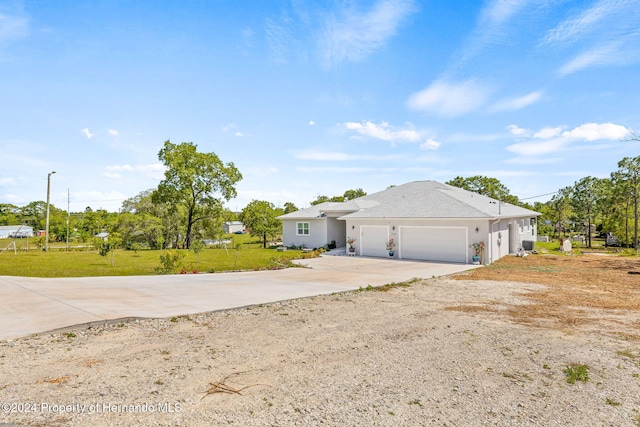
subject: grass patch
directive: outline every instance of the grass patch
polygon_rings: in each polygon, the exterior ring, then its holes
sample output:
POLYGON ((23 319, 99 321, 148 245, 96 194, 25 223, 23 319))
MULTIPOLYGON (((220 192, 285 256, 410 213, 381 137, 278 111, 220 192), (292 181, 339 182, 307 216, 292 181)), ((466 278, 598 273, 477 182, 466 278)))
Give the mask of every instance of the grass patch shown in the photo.
POLYGON ((589 379, 589 369, 587 365, 577 364, 571 364, 566 366, 563 372, 565 374, 567 383, 574 384, 579 381, 586 383, 589 379))
MULTIPOLYGON (((90 251, 18 251, 16 255, 12 252, 0 253, 0 275, 50 278, 69 277, 155 275, 160 265, 160 256, 169 251, 151 250, 130 251, 120 250, 114 251, 114 266, 111 261, 100 256, 96 250, 90 251)), ((255 245, 243 245, 240 250, 219 248, 206 249, 197 254, 187 250, 172 250, 172 252, 183 254, 174 273, 185 272, 216 272, 246 270, 271 269, 278 265, 288 265, 291 259, 302 258, 303 252, 298 250, 291 250, 284 252, 278 252, 274 249, 264 249, 255 245), (278 259, 277 263, 272 262, 274 258, 278 259)))
POLYGON ((613 400, 614 399, 607 398, 605 401, 608 405, 613 406, 621 406, 622 404, 621 402, 613 400))
POLYGON ((382 292, 386 292, 392 289, 402 287, 409 287, 413 284, 422 280, 418 278, 414 278, 404 282, 394 282, 380 286, 376 286, 376 287, 369 285, 366 287, 361 287, 355 292, 373 291, 382 292))

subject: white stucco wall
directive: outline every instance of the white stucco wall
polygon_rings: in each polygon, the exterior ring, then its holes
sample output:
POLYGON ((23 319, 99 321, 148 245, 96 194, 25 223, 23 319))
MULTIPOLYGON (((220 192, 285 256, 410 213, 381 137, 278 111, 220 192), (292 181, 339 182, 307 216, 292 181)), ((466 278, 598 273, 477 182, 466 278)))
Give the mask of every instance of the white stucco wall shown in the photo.
POLYGON ((328 243, 327 238, 327 218, 319 218, 315 219, 291 219, 283 220, 283 242, 284 246, 303 246, 307 248, 315 248, 322 247, 328 243), (308 222, 310 234, 305 236, 303 235, 297 235, 297 224, 300 222, 308 222))
MULTIPOLYGON (((389 238, 393 238, 397 245, 396 249, 401 245, 400 236, 400 227, 448 227, 455 228, 464 227, 468 230, 467 240, 469 245, 475 242, 483 241, 487 245, 489 233, 489 222, 486 220, 459 220, 445 219, 439 220, 417 219, 354 219, 346 221, 346 225, 347 235, 356 238, 360 235, 360 230, 363 225, 387 226, 389 230, 389 238)), ((359 240, 354 243, 357 255, 362 253, 359 240)), ((470 247, 467 252, 468 258, 467 262, 472 263, 471 258, 474 252, 470 247)))
POLYGON ((522 246, 522 242, 526 240, 535 242, 537 239, 537 221, 532 222, 530 217, 525 218, 515 218, 503 219, 499 221, 491 221, 491 231, 489 235, 489 261, 492 262, 497 260, 506 255, 515 254, 522 246))
MULTIPOLYGON (((358 239, 354 244, 357 254, 362 253, 359 238, 362 225, 387 226, 389 231, 389 237, 394 239, 400 246, 399 235, 400 227, 422 226, 435 227, 466 227, 468 245, 478 242, 484 242, 485 248, 482 262, 487 263, 495 261, 503 256, 508 255, 511 247, 511 253, 516 253, 524 240, 530 240, 535 241, 537 237, 536 226, 531 224, 530 218, 514 218, 492 221, 483 219, 471 220, 467 219, 461 220, 445 219, 439 220, 417 219, 352 219, 346 221, 346 235, 358 239), (516 234, 509 235, 509 223, 516 234), (512 244, 509 246, 509 236, 513 239, 512 244), (498 235, 502 237, 498 245, 498 235), (524 219, 524 227, 521 226, 524 219)), ((471 264, 474 251, 470 247, 467 252, 467 262, 471 264)))

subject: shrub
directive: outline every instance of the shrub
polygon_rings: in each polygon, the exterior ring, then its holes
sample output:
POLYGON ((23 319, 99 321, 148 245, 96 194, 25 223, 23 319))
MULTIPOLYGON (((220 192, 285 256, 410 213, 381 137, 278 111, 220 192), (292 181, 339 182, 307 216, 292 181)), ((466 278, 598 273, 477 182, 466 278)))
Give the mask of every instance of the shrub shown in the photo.
POLYGON ((184 258, 185 254, 181 252, 175 251, 168 251, 160 255, 160 266, 156 267, 156 271, 162 274, 169 274, 177 271, 181 260, 184 258))

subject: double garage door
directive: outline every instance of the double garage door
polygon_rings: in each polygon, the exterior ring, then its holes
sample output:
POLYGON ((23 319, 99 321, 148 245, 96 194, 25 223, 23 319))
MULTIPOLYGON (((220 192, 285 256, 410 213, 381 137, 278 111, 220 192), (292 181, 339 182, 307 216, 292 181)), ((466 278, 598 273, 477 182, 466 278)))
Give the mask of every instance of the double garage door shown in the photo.
MULTIPOLYGON (((403 259, 407 259, 467 263, 467 253, 468 248, 466 227, 436 227, 432 226, 412 227, 405 226, 399 228, 396 250, 398 256, 403 259)), ((389 229, 385 226, 362 226, 362 256, 386 256, 385 244, 389 237, 389 229)))

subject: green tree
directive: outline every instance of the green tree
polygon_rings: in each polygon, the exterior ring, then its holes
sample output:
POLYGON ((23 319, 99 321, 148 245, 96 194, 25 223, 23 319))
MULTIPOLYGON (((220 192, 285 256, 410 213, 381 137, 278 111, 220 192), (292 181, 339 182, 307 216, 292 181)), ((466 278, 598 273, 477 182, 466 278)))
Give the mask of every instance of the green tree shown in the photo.
POLYGON ((458 176, 451 180, 446 182, 446 184, 450 185, 470 191, 495 199, 512 204, 517 205, 520 203, 516 195, 511 195, 507 187, 501 183, 498 179, 484 176, 474 176, 465 178, 458 176))
POLYGON ((266 201, 252 200, 242 211, 240 215, 241 220, 250 231, 251 235, 262 237, 263 241, 263 247, 266 248, 268 237, 274 237, 282 233, 282 222, 276 218, 285 212, 281 209, 276 209, 272 203, 266 201))
POLYGON ((79 232, 86 238, 92 237, 99 233, 109 231, 114 227, 117 221, 118 214, 101 209, 94 211, 89 207, 87 207, 78 224, 79 232))
POLYGON ((360 188, 354 190, 353 189, 345 191, 342 196, 337 196, 329 197, 325 195, 321 195, 317 196, 316 200, 310 202, 313 206, 325 202, 342 202, 364 196, 368 193, 365 192, 360 188))
POLYGON ((617 187, 624 192, 626 199, 631 205, 633 210, 634 228, 633 246, 637 251, 638 247, 639 214, 640 190, 640 156, 634 158, 624 157, 618 164, 618 170, 612 174, 612 179, 617 183, 617 187))
MULTIPOLYGON (((22 222, 30 226, 35 230, 45 230, 46 210, 46 202, 40 201, 35 201, 23 206, 20 210, 20 215, 22 219, 22 222)), ((51 210, 51 204, 50 207, 51 210)))
POLYGON ((10 204, 0 204, 0 225, 6 226, 9 225, 17 225, 22 223, 20 216, 20 211, 18 207, 14 205, 10 204))
POLYGON ((131 198, 125 200, 122 205, 121 212, 142 215, 146 214, 152 217, 158 218, 161 222, 162 232, 163 233, 161 243, 159 238, 155 238, 151 246, 161 250, 166 242, 168 244, 172 242, 179 243, 180 237, 184 232, 181 225, 183 221, 181 213, 185 210, 180 208, 176 208, 167 203, 154 203, 152 198, 154 190, 146 190, 131 198))
POLYGON ((554 228, 557 234, 559 238, 562 232, 567 232, 567 220, 570 214, 571 206, 570 199, 571 187, 566 187, 559 190, 552 198, 549 202, 549 205, 552 211, 554 228))
POLYGON ((183 207, 185 216, 185 225, 184 246, 188 249, 191 243, 193 228, 195 224, 209 217, 214 213, 219 211, 222 205, 221 198, 226 201, 237 195, 235 185, 243 177, 233 163, 223 163, 215 153, 202 153, 197 151, 197 146, 189 141, 177 144, 166 141, 163 148, 159 151, 158 158, 166 167, 164 178, 152 195, 152 202, 169 204, 173 211, 183 207))
POLYGON ((336 198, 329 198, 328 196, 324 195, 318 195, 316 199, 315 200, 310 202, 311 205, 315 205, 326 202, 333 201, 343 201, 343 199, 339 200, 331 200, 336 198))
POLYGON ((146 212, 136 214, 128 212, 119 214, 116 229, 121 235, 125 249, 132 249, 134 244, 151 248, 155 247, 159 236, 163 236, 164 230, 161 219, 146 212))
POLYGON ((553 235, 554 230, 553 219, 554 218, 553 211, 549 202, 544 203, 536 201, 532 206, 531 210, 535 211, 541 214, 537 219, 538 229, 538 235, 553 235))
POLYGON ((589 176, 578 181, 571 187, 569 196, 576 222, 582 224, 585 228, 585 232, 587 239, 587 246, 591 248, 591 226, 594 221, 600 201, 603 196, 603 189, 599 179, 589 176))
POLYGON ((119 233, 115 232, 110 233, 106 240, 104 239, 96 239, 95 244, 98 249, 99 254, 102 256, 107 257, 108 254, 111 253, 111 265, 114 266, 115 264, 114 251, 122 244, 122 239, 119 233))
POLYGON ((296 206, 296 205, 291 202, 286 202, 284 205, 284 214, 287 214, 299 210, 296 206))
POLYGON ((345 191, 343 195, 344 199, 347 200, 352 200, 361 197, 366 196, 367 194, 363 189, 359 188, 355 189, 353 189, 345 191))

